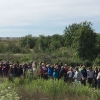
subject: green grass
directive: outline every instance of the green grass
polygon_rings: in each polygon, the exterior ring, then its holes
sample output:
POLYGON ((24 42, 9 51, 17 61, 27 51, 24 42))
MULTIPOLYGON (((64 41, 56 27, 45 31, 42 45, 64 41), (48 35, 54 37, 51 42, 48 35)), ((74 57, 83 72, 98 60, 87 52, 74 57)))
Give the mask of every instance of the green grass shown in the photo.
MULTIPOLYGON (((12 79, 10 82, 8 79, 4 79, 0 78, 0 83, 4 83, 2 84, 2 88, 1 86, 0 88, 2 92, 2 89, 8 92, 9 95, 9 92, 11 93, 10 94, 14 95, 16 95, 12 93, 16 93, 17 99, 15 99, 11 96, 12 98, 11 100, 86 100, 84 99, 91 100, 100 100, 100 90, 97 90, 93 88, 91 88, 88 86, 78 85, 74 83, 66 83, 62 80, 51 80, 53 79, 45 80, 44 79, 30 80, 29 78, 25 78, 25 80, 23 76, 19 78, 14 78, 12 82, 12 79), (9 91, 7 90, 9 86, 10 87, 11 87, 10 91, 9 91)), ((4 92, 2 95, 3 96, 5 96, 4 92)), ((5 99, 1 99, 0 100, 7 100, 5 99)), ((7 92, 5 92, 6 93, 7 95, 7 92)), ((8 100, 9 100, 11 99, 7 99, 8 100)), ((1 98, 1 94, 0 97, 1 98)))

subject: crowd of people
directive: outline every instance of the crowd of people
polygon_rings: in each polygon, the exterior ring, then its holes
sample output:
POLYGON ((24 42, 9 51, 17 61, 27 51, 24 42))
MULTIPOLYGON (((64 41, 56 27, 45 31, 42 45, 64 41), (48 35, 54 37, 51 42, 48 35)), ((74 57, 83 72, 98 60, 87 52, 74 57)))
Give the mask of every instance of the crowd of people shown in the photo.
POLYGON ((7 77, 8 75, 12 75, 12 77, 21 77, 19 76, 24 75, 25 77, 25 73, 28 72, 33 73, 34 77, 36 75, 39 77, 37 78, 42 78, 47 80, 52 78, 53 79, 55 80, 64 79, 65 82, 69 82, 71 83, 75 81, 75 82, 79 84, 83 84, 85 87, 87 84, 88 83, 91 87, 93 83, 94 81, 94 87, 97 88, 97 87, 100 88, 100 68, 94 67, 93 69, 92 66, 86 68, 84 65, 77 66, 73 68, 73 67, 70 66, 70 67, 66 64, 60 63, 62 62, 58 63, 53 64, 55 65, 50 65, 50 63, 46 63, 42 62, 38 64, 37 64, 33 62, 28 64, 26 63, 22 64, 16 63, 12 63, 8 61, 5 62, 1 61, 0 64, 0 76, 3 77, 7 77))

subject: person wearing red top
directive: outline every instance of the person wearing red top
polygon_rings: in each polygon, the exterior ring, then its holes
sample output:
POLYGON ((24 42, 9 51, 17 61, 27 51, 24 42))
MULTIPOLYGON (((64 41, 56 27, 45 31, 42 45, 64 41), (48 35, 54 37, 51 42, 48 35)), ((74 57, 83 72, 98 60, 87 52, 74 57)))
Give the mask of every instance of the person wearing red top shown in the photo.
POLYGON ((66 65, 65 63, 64 68, 66 70, 66 74, 69 70, 67 64, 66 65))

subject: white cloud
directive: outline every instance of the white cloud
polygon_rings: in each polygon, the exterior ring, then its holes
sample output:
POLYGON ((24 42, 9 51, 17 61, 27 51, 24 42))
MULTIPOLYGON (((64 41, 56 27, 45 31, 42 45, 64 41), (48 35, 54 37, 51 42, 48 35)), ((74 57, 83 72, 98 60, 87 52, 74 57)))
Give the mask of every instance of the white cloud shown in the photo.
POLYGON ((46 26, 47 22, 50 25, 65 25, 71 23, 87 20, 94 22, 100 22, 99 18, 100 16, 100 0, 0 0, 0 27, 15 26, 21 26, 28 25, 41 26, 45 25, 46 26))

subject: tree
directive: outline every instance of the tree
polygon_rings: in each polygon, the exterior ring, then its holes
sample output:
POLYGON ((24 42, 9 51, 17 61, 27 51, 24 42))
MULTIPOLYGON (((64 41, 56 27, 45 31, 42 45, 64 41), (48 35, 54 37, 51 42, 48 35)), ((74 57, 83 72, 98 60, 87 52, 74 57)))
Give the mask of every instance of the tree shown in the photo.
POLYGON ((63 37, 64 35, 64 46, 68 47, 72 47, 75 43, 76 45, 76 39, 78 36, 78 32, 76 31, 80 28, 80 24, 75 23, 71 25, 69 25, 69 26, 65 28, 64 33, 63 37))
POLYGON ((31 49, 35 46, 36 40, 37 38, 31 36, 33 35, 26 35, 26 36, 21 38, 20 41, 21 46, 24 47, 29 47, 31 49))
POLYGON ((95 53, 96 47, 95 49, 96 38, 96 34, 92 28, 91 25, 92 27, 92 23, 90 22, 84 21, 86 22, 78 23, 80 24, 75 23, 71 25, 70 25, 67 27, 66 28, 64 31, 65 41, 65 45, 68 47, 73 47, 71 48, 76 49, 78 56, 83 60, 91 60, 95 59, 96 55, 95 53))
POLYGON ((96 52, 95 52, 97 55, 100 54, 100 33, 98 34, 97 32, 96 39, 96 52))
POLYGON ((82 22, 84 23, 80 23, 81 28, 80 26, 79 31, 80 34, 79 37, 79 42, 77 50, 78 52, 79 57, 83 59, 81 60, 94 60, 96 56, 95 52, 96 48, 95 49, 96 38, 96 34, 92 28, 91 25, 92 27, 92 23, 90 22, 82 22))

